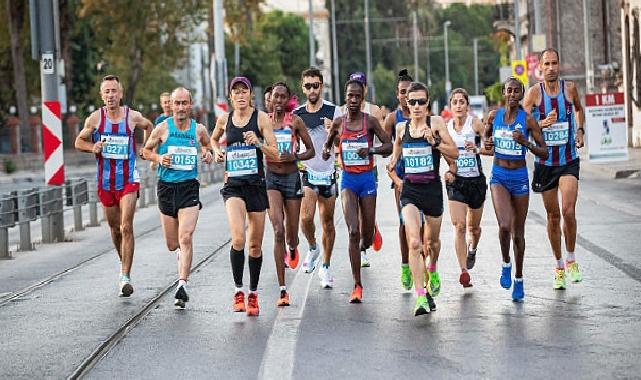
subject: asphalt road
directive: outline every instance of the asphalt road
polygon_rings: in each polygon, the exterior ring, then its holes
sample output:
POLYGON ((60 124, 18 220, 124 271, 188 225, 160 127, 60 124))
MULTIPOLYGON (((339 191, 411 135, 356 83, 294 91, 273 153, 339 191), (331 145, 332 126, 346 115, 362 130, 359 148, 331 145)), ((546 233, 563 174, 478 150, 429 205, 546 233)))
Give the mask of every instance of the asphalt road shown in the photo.
MULTIPOLYGON (((185 311, 174 311, 172 286, 177 277, 175 259, 166 251, 155 206, 139 210, 136 216, 137 247, 132 276, 135 292, 130 299, 117 298, 118 265, 105 225, 70 234, 72 242, 38 247, 38 251, 16 254, 14 260, 0 262, 0 378, 58 378, 81 374, 89 378, 213 378, 318 379, 351 377, 381 379, 404 377, 537 378, 568 376, 575 378, 639 378, 641 335, 639 283, 641 279, 641 261, 637 247, 641 246, 641 179, 607 180, 585 174, 581 180, 578 209, 579 243, 576 252, 585 280, 561 292, 552 289, 554 263, 545 232, 545 215, 540 196, 531 194, 530 211, 526 228, 525 303, 512 303, 511 293, 499 287, 500 263, 496 222, 489 195, 482 223, 483 230, 476 267, 471 272, 474 287, 464 290, 458 283, 458 271, 453 249, 453 233, 447 209, 443 221, 440 269, 443 285, 436 312, 420 317, 413 317, 414 293, 401 290, 396 211, 387 178, 381 179, 376 217, 385 241, 382 252, 370 254, 372 266, 363 270, 364 302, 358 306, 347 303, 352 284, 347 255, 346 229, 337 205, 337 238, 332 268, 335 278, 335 289, 320 289, 318 275, 288 270, 287 279, 293 306, 276 309, 278 290, 273 259, 271 226, 268 222, 263 246, 265 257, 259 290, 262 314, 256 319, 231 311, 233 285, 229 262, 228 228, 218 185, 201 190, 204 205, 195 236, 195 264, 199 265, 187 286, 191 299, 185 311)), ((301 253, 308 248, 301 233, 301 253)))

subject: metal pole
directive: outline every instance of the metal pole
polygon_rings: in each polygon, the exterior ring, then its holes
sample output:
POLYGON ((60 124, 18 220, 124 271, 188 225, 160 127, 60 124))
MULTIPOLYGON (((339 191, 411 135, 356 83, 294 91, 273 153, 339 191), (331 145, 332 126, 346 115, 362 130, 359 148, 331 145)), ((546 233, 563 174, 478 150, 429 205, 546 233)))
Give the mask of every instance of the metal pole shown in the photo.
POLYGON ((335 0, 331 0, 331 4, 332 40, 332 47, 333 51, 332 53, 333 65, 334 99, 333 99, 335 104, 340 104, 340 94, 339 67, 338 52, 336 34, 335 4, 335 0))
POLYGON ((223 16, 224 16, 223 0, 213 0, 214 12, 214 44, 216 59, 216 75, 217 80, 216 93, 217 101, 221 101, 225 102, 226 87, 227 87, 225 71, 226 67, 224 36, 225 37, 223 16))
POLYGON ((417 12, 413 10, 412 14, 413 30, 413 37, 414 59, 414 80, 419 81, 418 57, 418 37, 417 16, 417 12))
POLYGON ((51 62, 47 61, 47 67, 41 64, 41 91, 43 100, 52 101, 58 101, 57 54, 55 47, 55 39, 56 32, 54 28, 53 2, 49 0, 38 0, 38 17, 40 37, 40 47, 41 59, 47 58, 50 54, 52 58, 51 62), (51 69, 48 67, 50 63, 51 69))
POLYGON ((240 44, 237 40, 234 45, 234 75, 236 76, 240 75, 240 44))
POLYGON ((479 95, 479 90, 478 69, 478 38, 474 38, 473 41, 474 63, 474 73, 475 91, 475 95, 479 95))
POLYGON ((542 30, 541 15, 541 7, 540 0, 533 0, 534 16, 534 33, 536 34, 540 34, 542 30))
POLYGON ((582 0, 583 14, 583 22, 584 46, 585 68, 586 93, 591 93, 593 86, 593 75, 591 54, 590 45, 589 31, 588 18, 588 0, 582 0))
POLYGON ((371 45, 369 27, 369 0, 364 0, 364 19, 366 51, 366 62, 367 78, 369 82, 370 93, 367 95, 370 101, 375 98, 375 93, 374 82, 372 77, 371 58, 371 45))
POLYGON ((5 260, 12 259, 12 255, 10 250, 9 247, 8 228, 2 227, 0 227, 0 260, 5 260))
POLYGON ((516 59, 520 61, 522 57, 521 52, 521 42, 520 25, 519 14, 520 16, 519 7, 519 0, 514 0, 514 27, 515 43, 516 59))
POLYGON ((309 10, 309 48, 309 61, 310 67, 316 66, 315 54, 316 52, 315 43, 314 28, 314 24, 313 5, 312 0, 308 0, 309 10))
POLYGON ((445 66, 445 85, 446 97, 448 97, 451 90, 450 74, 449 69, 449 64, 448 41, 448 28, 452 21, 448 21, 444 22, 444 44, 445 66))

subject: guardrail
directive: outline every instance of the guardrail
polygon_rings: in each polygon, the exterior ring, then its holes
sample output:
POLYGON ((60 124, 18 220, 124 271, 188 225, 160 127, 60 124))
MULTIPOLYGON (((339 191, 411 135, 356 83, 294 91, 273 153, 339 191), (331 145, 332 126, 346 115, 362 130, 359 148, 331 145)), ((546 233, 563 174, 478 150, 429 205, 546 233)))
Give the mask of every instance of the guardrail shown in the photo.
MULTIPOLYGON (((64 186, 51 186, 25 189, 5 194, 0 194, 0 259, 12 259, 12 253, 9 246, 9 229, 18 226, 19 230, 19 243, 16 248, 20 251, 27 251, 34 250, 35 246, 31 236, 31 222, 40 220, 42 234, 41 243, 47 244, 65 241, 64 211, 73 210, 73 231, 81 231, 88 227, 99 226, 101 221, 98 216, 98 206, 97 185, 95 179, 88 180, 84 178, 72 178, 65 181, 64 186), (82 209, 86 204, 89 209, 89 221, 84 224, 82 209)), ((144 208, 157 202, 156 190, 157 178, 156 171, 141 171, 140 189, 137 207, 144 208)), ((223 165, 208 164, 201 163, 199 175, 199 180, 202 187, 207 187, 211 183, 221 181, 223 177, 223 165)))

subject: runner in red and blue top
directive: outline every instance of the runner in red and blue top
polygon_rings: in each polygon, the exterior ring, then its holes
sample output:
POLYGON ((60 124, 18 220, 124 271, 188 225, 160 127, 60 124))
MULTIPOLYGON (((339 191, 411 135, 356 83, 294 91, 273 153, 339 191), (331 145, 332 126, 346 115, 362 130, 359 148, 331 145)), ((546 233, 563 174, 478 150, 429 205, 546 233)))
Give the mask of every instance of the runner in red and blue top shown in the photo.
POLYGON ((577 196, 580 164, 577 149, 584 145, 584 111, 577 88, 573 82, 560 79, 559 56, 556 50, 549 48, 540 54, 539 64, 544 76, 544 81, 530 88, 525 99, 524 106, 527 112, 532 112, 541 127, 548 149, 549 156, 547 160, 536 159, 532 185, 533 191, 542 193, 544 205, 547 213, 547 231, 553 253, 556 260, 555 275, 553 285, 553 289, 565 289, 566 285, 565 265, 573 282, 581 282, 582 276, 574 254, 577 230, 575 211, 577 196), (567 255, 565 264, 562 256, 561 245, 561 215, 563 219, 563 232, 567 255), (561 195, 561 205, 559 205, 559 191, 561 195))
POLYGON ((135 110, 120 106, 122 95, 122 87, 117 76, 109 75, 103 78, 100 88, 101 97, 105 105, 90 115, 75 141, 76 150, 95 154, 97 161, 97 179, 98 195, 111 231, 112 239, 121 262, 120 281, 120 296, 127 297, 133 293, 133 288, 130 283, 130 272, 133 258, 134 248, 133 220, 140 180, 136 164, 137 153, 134 132, 135 127, 144 129, 144 140, 146 141, 153 127, 152 123, 135 110))
POLYGON ((331 150, 337 138, 339 139, 339 149, 343 171, 341 178, 341 196, 345 221, 349 231, 349 251, 352 273, 355 283, 350 299, 350 303, 360 303, 362 299, 362 287, 360 271, 360 252, 366 250, 372 243, 374 235, 375 212, 376 206, 376 183, 373 171, 373 154, 386 155, 391 154, 392 146, 390 138, 384 131, 375 117, 361 111, 364 92, 364 85, 359 80, 349 80, 346 85, 346 100, 348 113, 345 117, 334 119, 323 149, 322 156, 324 160, 329 160, 331 156, 331 150), (372 146, 374 134, 380 139, 383 145, 376 147, 372 146))
MULTIPOLYGON (((404 289, 411 290, 412 286, 412 278, 408 259, 409 251, 406 238, 405 229, 401 212, 400 195, 403 179, 403 160, 399 159, 393 171, 389 171, 388 174, 392 180, 397 209, 399 216, 399 237, 401 256, 401 284, 404 289)), ((399 124, 404 124, 410 119, 410 112, 407 103, 407 91, 413 79, 408 73, 408 69, 402 69, 398 74, 396 90, 396 96, 399 103, 397 110, 388 114, 383 125, 385 131, 391 138, 393 142, 396 140, 396 129, 399 124)))

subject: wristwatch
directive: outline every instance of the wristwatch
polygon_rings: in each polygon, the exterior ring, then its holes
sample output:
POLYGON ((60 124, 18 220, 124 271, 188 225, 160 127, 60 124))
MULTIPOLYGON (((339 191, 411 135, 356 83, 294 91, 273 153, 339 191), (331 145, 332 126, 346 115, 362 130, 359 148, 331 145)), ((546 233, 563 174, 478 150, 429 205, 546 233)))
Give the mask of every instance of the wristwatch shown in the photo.
POLYGON ((577 127, 577 132, 581 131, 585 136, 585 129, 583 127, 579 127, 578 129, 577 127))
POLYGON ((531 142, 528 142, 527 147, 530 151, 531 150, 535 147, 535 144, 534 143, 530 141, 531 142))

